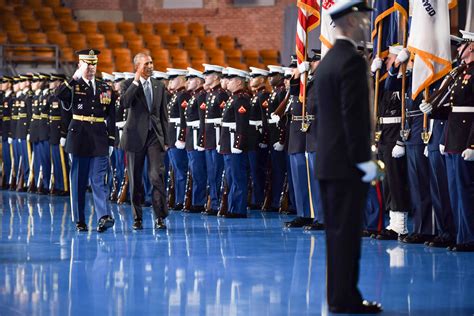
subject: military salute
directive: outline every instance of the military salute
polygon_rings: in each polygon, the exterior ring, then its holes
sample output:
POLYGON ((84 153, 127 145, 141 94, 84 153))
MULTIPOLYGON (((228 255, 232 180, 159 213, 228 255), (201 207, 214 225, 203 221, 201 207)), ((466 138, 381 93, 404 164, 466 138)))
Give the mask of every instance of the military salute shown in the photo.
POLYGON ((110 86, 95 79, 99 51, 91 49, 77 52, 79 59, 78 68, 69 82, 65 82, 58 88, 57 95, 63 103, 64 125, 61 142, 65 144, 65 148, 71 157, 71 210, 78 231, 87 231, 87 226, 85 220, 85 200, 86 188, 90 179, 98 222, 97 227, 97 232, 104 232, 115 224, 107 202, 109 190, 105 181, 109 166, 109 157, 112 153, 115 139, 115 95, 110 86))

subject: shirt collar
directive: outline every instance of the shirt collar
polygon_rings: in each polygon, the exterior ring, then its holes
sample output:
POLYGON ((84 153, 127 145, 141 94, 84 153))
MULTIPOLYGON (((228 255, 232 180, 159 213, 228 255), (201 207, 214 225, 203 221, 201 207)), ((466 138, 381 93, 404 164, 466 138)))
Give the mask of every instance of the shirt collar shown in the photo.
POLYGON ((150 79, 152 77, 147 78, 149 79, 144 79, 143 77, 140 77, 140 81, 142 85, 144 85, 146 81, 147 82, 151 84, 151 80, 150 79))
POLYGON ((354 47, 355 48, 357 49, 357 45, 355 41, 348 37, 343 35, 336 35, 336 39, 345 40, 351 43, 354 47))

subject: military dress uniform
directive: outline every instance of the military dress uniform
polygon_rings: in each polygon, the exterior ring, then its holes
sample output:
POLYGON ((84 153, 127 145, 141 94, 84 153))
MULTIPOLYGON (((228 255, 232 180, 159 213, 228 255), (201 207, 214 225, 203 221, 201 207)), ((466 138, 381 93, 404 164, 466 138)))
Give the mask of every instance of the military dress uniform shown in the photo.
MULTIPOLYGON (((23 187, 18 187, 17 191, 26 191, 29 183, 30 175, 31 151, 31 147, 27 139, 27 135, 29 134, 30 123, 32 115, 32 103, 33 93, 30 88, 25 88, 17 100, 17 121, 16 128, 17 148, 20 158, 20 168, 23 173, 23 187)), ((31 80, 32 76, 27 75, 19 77, 25 80, 31 80)), ((17 183, 20 183, 21 172, 18 169, 17 174, 17 183)))
MULTIPOLYGON (((224 165, 226 180, 229 187, 228 204, 228 212, 222 216, 228 218, 247 218, 247 198, 248 186, 247 177, 248 159, 247 155, 248 145, 249 118, 250 102, 250 96, 245 90, 240 90, 232 93, 223 110, 222 119, 222 127, 220 139, 220 153, 224 155, 224 165)), ((247 72, 228 67, 228 74, 229 78, 236 76, 245 79, 247 76, 247 72)))
MULTIPOLYGON (((112 218, 108 203, 108 187, 106 183, 106 177, 109 167, 109 146, 113 147, 115 140, 115 95, 110 86, 94 78, 90 81, 83 78, 76 79, 72 78, 69 82, 65 82, 58 88, 57 93, 58 98, 65 103, 62 110, 64 122, 63 126, 68 128, 62 130, 62 135, 67 136, 65 150, 71 155, 71 172, 70 177, 71 189, 71 203, 72 217, 80 231, 87 230, 85 222, 85 205, 86 189, 89 178, 92 189, 95 210, 99 223, 97 228, 100 233, 112 226, 114 222, 112 218), (68 107, 65 105, 70 102, 68 107)), ((92 50, 78 51, 80 59, 89 62, 97 62, 98 51, 92 50)))
MULTIPOLYGON (((250 174, 252 181, 252 198, 250 208, 261 209, 263 205, 265 194, 265 179, 266 163, 268 160, 269 144, 268 131, 264 129, 263 123, 264 119, 264 111, 263 104, 267 104, 270 97, 269 93, 264 86, 254 91, 251 100, 249 119, 249 124, 250 126, 248 138, 248 153, 250 174)), ((265 70, 251 67, 251 77, 268 76, 269 72, 265 70)))
POLYGON ((42 90, 38 90, 34 93, 32 105, 32 114, 29 135, 30 135, 29 139, 33 146, 33 159, 34 181, 37 192, 42 193, 49 191, 51 171, 51 161, 49 139, 49 105, 48 101, 49 93, 49 89, 42 90))
MULTIPOLYGON (((271 170, 271 210, 278 210, 280 203, 280 199, 283 189, 285 174, 287 171, 287 154, 284 149, 286 133, 284 127, 284 122, 273 119, 271 115, 285 98, 287 92, 283 83, 273 87, 268 102, 263 102, 264 114, 265 114, 264 127, 268 131, 269 135, 271 170)), ((280 74, 283 74, 283 70, 281 67, 273 66, 269 66, 270 72, 269 76, 280 74)))
MULTIPOLYGON (((457 251, 474 251, 474 161, 465 159, 469 150, 474 150, 474 62, 468 64, 463 66, 463 70, 458 72, 454 80, 453 85, 446 103, 434 108, 431 114, 431 118, 444 119, 448 120, 444 132, 444 138, 442 142, 444 146, 449 191, 456 230, 456 245, 449 249, 457 251)), ((474 40, 474 34, 470 33, 472 37, 474 40)))
MULTIPOLYGON (((1 132, 2 138, 2 154, 3 164, 2 169, 3 183, 1 183, 1 188, 7 190, 10 179, 12 165, 12 161, 13 151, 12 144, 9 143, 9 137, 11 140, 11 133, 10 126, 12 113, 13 97, 13 90, 8 90, 3 94, 2 103, 2 128, 1 132)), ((3 81, 7 80, 12 83, 13 79, 10 77, 3 76, 3 81)))
MULTIPOLYGON (((69 192, 68 170, 69 170, 68 160, 64 153, 64 148, 60 145, 61 131, 61 117, 62 101, 57 96, 55 91, 51 91, 48 96, 47 102, 49 107, 49 112, 48 116, 49 122, 49 141, 51 152, 52 185, 50 186, 51 194, 58 195, 63 195, 69 192)), ((51 80, 56 81, 60 80, 62 81, 66 80, 66 77, 62 75, 51 75, 51 80)), ((66 103, 64 107, 68 108, 70 103, 66 103)))
MULTIPOLYGON (((206 165, 210 202, 210 208, 206 213, 210 215, 216 215, 219 209, 220 203, 222 175, 224 170, 223 156, 218 152, 217 147, 219 145, 222 119, 222 112, 229 97, 228 93, 219 84, 207 91, 206 98, 205 123, 205 136, 204 141, 205 145, 206 165)), ((212 73, 222 74, 223 67, 212 65, 204 64, 205 67, 204 76, 212 73)))
MULTIPOLYGON (((191 209, 184 211, 193 212, 202 212, 206 203, 207 174, 206 169, 205 142, 205 121, 206 99, 206 91, 201 87, 191 92, 191 97, 188 102, 185 112, 186 120, 186 129, 185 146, 188 158, 188 167, 192 177, 192 204, 191 209)), ((197 77, 203 79, 202 73, 189 67, 188 70, 187 78, 197 77)))
MULTIPOLYGON (((176 209, 182 209, 184 203, 186 184, 188 165, 188 161, 187 154, 184 148, 177 148, 175 143, 185 143, 186 121, 184 111, 187 106, 190 95, 183 87, 174 92, 168 104, 169 130, 168 128, 169 145, 168 156, 174 171, 175 197, 176 209)), ((170 79, 179 75, 185 75, 186 71, 182 70, 181 72, 172 70, 168 72, 170 79)))
MULTIPOLYGON (((9 183, 10 187, 10 190, 16 190, 16 186, 20 165, 20 156, 19 145, 17 139, 17 128, 19 117, 18 118, 19 104, 18 100, 23 92, 19 91, 20 90, 14 91, 11 96, 12 100, 11 114, 10 129, 10 133, 11 137, 8 142, 11 142, 12 158, 12 166, 10 179, 9 183)), ((19 77, 14 77, 14 84, 18 85, 21 80, 19 77)))

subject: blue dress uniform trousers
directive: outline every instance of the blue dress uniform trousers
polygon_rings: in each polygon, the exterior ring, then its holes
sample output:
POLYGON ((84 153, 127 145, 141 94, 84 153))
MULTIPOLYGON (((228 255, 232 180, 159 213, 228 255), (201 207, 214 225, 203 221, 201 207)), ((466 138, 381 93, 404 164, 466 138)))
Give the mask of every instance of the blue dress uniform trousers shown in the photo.
POLYGON ((293 181, 292 172, 290 165, 290 159, 288 153, 286 156, 287 163, 286 166, 287 175, 288 189, 288 209, 291 210, 296 210, 296 206, 295 193, 293 181))
POLYGON ((20 153, 19 144, 17 139, 13 139, 12 145, 13 155, 13 167, 12 169, 15 173, 16 179, 12 179, 15 184, 17 180, 18 179, 18 175, 20 171, 19 169, 20 165, 20 157, 21 157, 20 153))
POLYGON ((118 184, 119 185, 121 184, 124 178, 125 164, 125 153, 122 149, 118 148, 114 148, 114 152, 113 154, 115 157, 115 166, 116 176, 118 184))
POLYGON ((188 163, 187 155, 185 149, 171 148, 168 151, 170 162, 172 166, 174 171, 175 191, 175 204, 183 204, 184 202, 186 182, 188 163))
POLYGON ((447 180, 448 178, 449 191, 454 218, 454 222, 457 230, 456 243, 459 244, 474 242, 474 162, 470 161, 465 161, 460 154, 446 154, 447 180))
POLYGON ((248 190, 247 181, 247 171, 248 158, 246 153, 242 153, 240 154, 224 154, 224 165, 227 183, 229 187, 228 204, 228 212, 235 214, 247 214, 247 194, 248 190))
POLYGON ((252 193, 252 204, 262 206, 264 199, 265 173, 265 167, 268 157, 268 149, 264 148, 264 149, 260 148, 248 152, 249 164, 252 181, 253 188, 252 193))
POLYGON ((365 230, 374 231, 381 231, 384 226, 384 211, 382 193, 382 186, 380 182, 375 186, 369 186, 366 203, 364 211, 364 224, 363 226, 365 230))
POLYGON ((2 141, 2 149, 3 169, 3 176, 6 182, 8 183, 10 179, 11 170, 12 166, 11 153, 11 147, 7 140, 3 140, 5 141, 2 141))
POLYGON ((297 216, 307 218, 311 218, 310 193, 308 187, 308 176, 307 171, 306 158, 304 153, 289 154, 291 175, 293 184, 297 189, 294 193, 297 216))
MULTIPOLYGON (((30 170, 30 161, 28 153, 28 148, 26 139, 18 139, 17 142, 17 147, 18 153, 21 158, 21 163, 22 167, 21 167, 24 173, 23 174, 24 186, 28 185, 28 181, 30 170)), ((20 172, 21 171, 17 169, 17 183, 18 183, 20 172)))
POLYGON ((34 160, 33 162, 34 178, 36 187, 40 187, 39 178, 40 172, 40 168, 42 171, 43 176, 42 180, 43 188, 48 189, 50 185, 51 169, 51 159, 49 142, 45 140, 46 141, 41 141, 33 143, 34 160))
POLYGON ((428 160, 424 155, 424 144, 417 144, 415 145, 406 145, 406 151, 408 166, 408 174, 409 188, 411 195, 413 213, 414 233, 429 235, 436 235, 435 224, 433 218, 433 212, 430 191, 429 165, 428 160))
POLYGON ((436 226, 438 231, 438 235, 447 238, 454 239, 456 235, 456 231, 454 223, 453 214, 451 207, 448 185, 446 165, 444 156, 440 154, 439 150, 434 151, 430 151, 428 157, 430 165, 430 188, 432 203, 436 218, 436 226))
POLYGON ((207 174, 206 167, 206 155, 204 151, 193 150, 187 152, 189 167, 192 177, 192 206, 202 206, 206 205, 207 174))
POLYGON ((283 188, 286 169, 287 164, 286 157, 287 155, 285 151, 277 151, 272 149, 270 153, 271 159, 271 177, 272 183, 271 187, 272 199, 271 207, 275 208, 279 208, 280 204, 280 199, 283 188))
POLYGON ((58 191, 66 191, 65 181, 67 181, 67 160, 65 155, 63 155, 64 162, 61 159, 60 149, 63 152, 63 148, 58 145, 51 145, 51 154, 53 170, 54 184, 54 189, 58 191), (64 171, 63 168, 63 163, 64 165, 64 171))
POLYGON ((106 182, 106 176, 109 166, 109 161, 108 156, 84 157, 73 155, 71 153, 72 161, 70 180, 71 184, 71 208, 74 221, 79 222, 77 221, 85 222, 85 213, 86 189, 89 179, 91 184, 94 203, 94 208, 97 220, 106 215, 111 215, 109 208, 108 201, 109 189, 106 182))
POLYGON ((209 149, 205 151, 206 158, 206 162, 207 178, 209 189, 209 193, 211 201, 211 210, 215 211, 219 210, 222 178, 222 176, 224 169, 224 165, 223 156, 214 149, 209 149))
MULTIPOLYGON (((316 165, 317 163, 316 158, 316 154, 317 153, 313 152, 306 153, 307 157, 307 161, 309 170, 309 178, 311 194, 311 201, 313 209, 313 214, 310 216, 316 221, 320 223, 324 223, 324 214, 322 208, 320 193, 319 181, 316 177, 316 165)), ((299 190, 296 188, 295 193, 299 190)))

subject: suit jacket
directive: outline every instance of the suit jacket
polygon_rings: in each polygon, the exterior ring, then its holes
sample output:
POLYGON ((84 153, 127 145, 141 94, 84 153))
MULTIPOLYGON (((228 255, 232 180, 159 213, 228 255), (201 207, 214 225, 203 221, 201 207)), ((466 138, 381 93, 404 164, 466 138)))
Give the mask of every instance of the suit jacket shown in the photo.
POLYGON ((150 78, 151 82, 153 97, 152 111, 149 110, 143 88, 140 82, 139 85, 133 84, 133 79, 129 79, 124 82, 122 88, 121 105, 128 110, 127 119, 123 131, 122 137, 120 141, 120 146, 123 150, 133 152, 138 152, 142 151, 146 143, 148 134, 150 121, 151 121, 153 131, 155 132, 159 143, 163 149, 169 145, 168 140, 167 125, 168 127, 167 101, 164 84, 153 78, 150 78))
POLYGON ((315 93, 318 117, 316 156, 318 160, 316 174, 319 179, 339 179, 361 177, 361 173, 357 168, 355 164, 371 160, 370 141, 370 120, 368 74, 367 64, 362 56, 358 54, 355 46, 347 40, 338 39, 332 48, 321 61, 315 74, 315 93))

